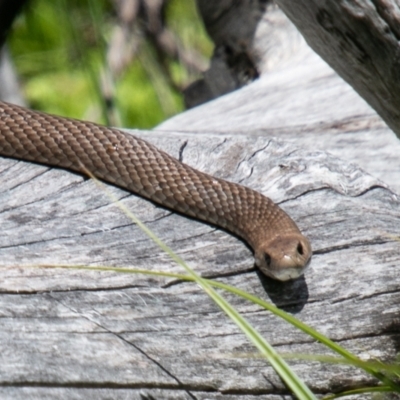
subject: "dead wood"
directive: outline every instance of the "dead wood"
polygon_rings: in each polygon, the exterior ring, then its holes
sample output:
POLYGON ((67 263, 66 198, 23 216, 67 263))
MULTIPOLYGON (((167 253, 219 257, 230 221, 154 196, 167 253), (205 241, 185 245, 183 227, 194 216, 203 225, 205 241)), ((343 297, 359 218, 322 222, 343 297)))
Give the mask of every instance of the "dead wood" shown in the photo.
POLYGON ((400 35, 400 9, 399 2, 395 0, 376 0, 370 1, 360 0, 326 0, 322 1, 304 0, 294 2, 289 0, 276 0, 279 5, 304 36, 311 47, 332 66, 339 75, 352 85, 355 90, 374 108, 396 134, 400 137, 400 49, 399 45, 400 35))

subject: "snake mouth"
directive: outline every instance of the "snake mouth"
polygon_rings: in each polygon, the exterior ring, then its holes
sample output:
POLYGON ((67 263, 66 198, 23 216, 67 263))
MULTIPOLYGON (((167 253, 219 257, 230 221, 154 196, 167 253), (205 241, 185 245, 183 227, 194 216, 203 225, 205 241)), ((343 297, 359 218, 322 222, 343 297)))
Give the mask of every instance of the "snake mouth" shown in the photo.
POLYGON ((259 267, 263 273, 271 278, 284 282, 287 281, 297 279, 303 275, 305 271, 309 264, 309 261, 305 266, 301 267, 297 267, 289 268, 288 267, 274 270, 272 269, 264 269, 260 267, 259 267))
POLYGON ((300 277, 308 266, 312 255, 312 250, 308 239, 299 233, 282 236, 278 235, 272 240, 266 243, 255 252, 255 263, 265 275, 280 281, 286 281, 296 279, 300 277))

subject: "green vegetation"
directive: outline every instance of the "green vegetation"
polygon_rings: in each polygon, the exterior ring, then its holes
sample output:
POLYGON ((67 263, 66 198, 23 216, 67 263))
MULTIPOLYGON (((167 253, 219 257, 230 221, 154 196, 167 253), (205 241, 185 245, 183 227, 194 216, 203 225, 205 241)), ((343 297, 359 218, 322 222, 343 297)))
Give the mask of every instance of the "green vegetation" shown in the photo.
MULTIPOLYGON (((172 77, 172 83, 168 80, 165 71, 161 68, 155 49, 147 39, 142 40, 130 64, 118 74, 112 74, 106 60, 109 43, 118 21, 111 0, 32 0, 24 12, 15 22, 9 43, 15 65, 19 74, 25 96, 29 104, 34 108, 52 113, 114 125, 137 128, 147 128, 152 127, 166 118, 183 110, 182 96, 175 87, 182 87, 197 78, 198 74, 189 70, 176 59, 168 58, 166 68, 172 77), (111 81, 112 105, 115 118, 110 118, 107 112, 107 104, 102 87, 104 76, 108 77, 108 87, 111 81)), ((197 13, 193 0, 170 0, 166 10, 166 25, 178 38, 183 49, 193 49, 205 58, 210 56, 212 48, 197 13)))

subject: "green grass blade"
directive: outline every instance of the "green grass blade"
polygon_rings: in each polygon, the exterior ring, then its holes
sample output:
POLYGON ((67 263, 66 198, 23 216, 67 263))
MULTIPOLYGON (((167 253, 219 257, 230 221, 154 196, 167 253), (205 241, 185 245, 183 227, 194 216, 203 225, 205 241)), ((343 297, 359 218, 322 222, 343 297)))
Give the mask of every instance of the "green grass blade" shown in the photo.
POLYGON ((350 390, 336 394, 330 395, 322 398, 322 400, 332 400, 337 398, 349 396, 354 395, 372 393, 380 393, 389 392, 393 389, 389 386, 378 386, 376 387, 367 387, 350 390))
POLYGON ((203 289, 215 302, 236 324, 246 335, 266 358, 287 385, 299 399, 317 399, 310 390, 296 374, 291 369, 285 361, 277 354, 273 348, 244 317, 241 316, 225 299, 212 289, 206 280, 201 278, 196 281, 203 289))
POLYGON ((272 312, 283 319, 329 348, 340 355, 354 365, 359 367, 385 384, 393 388, 393 390, 400 391, 400 386, 381 373, 374 370, 365 365, 363 361, 327 337, 286 312, 271 304, 237 288, 217 282, 215 282, 215 286, 229 291, 241 297, 251 301, 272 312))
POLYGON ((337 357, 324 355, 313 354, 290 353, 281 356, 285 359, 299 359, 312 361, 316 361, 325 363, 338 364, 351 365, 356 366, 362 368, 369 368, 376 371, 383 371, 398 377, 400 373, 400 365, 396 364, 386 364, 379 361, 359 361, 357 365, 356 365, 349 360, 341 357, 337 357))
MULTIPOLYGON (((298 376, 294 373, 288 365, 283 359, 273 348, 251 325, 247 320, 243 317, 220 295, 210 286, 214 286, 218 287, 218 282, 210 281, 204 278, 173 273, 160 272, 137 269, 108 267, 104 266, 88 266, 78 265, 74 266, 62 265, 41 265, 37 267, 48 268, 58 268, 114 272, 123 273, 139 273, 148 275, 172 278, 195 282, 199 284, 202 288, 215 302, 236 324, 254 344, 261 353, 271 364, 287 385, 300 400, 317 399, 314 395, 298 376)), ((190 268, 186 264, 185 269, 190 268)))
MULTIPOLYGON (((378 376, 381 381, 387 381, 391 384, 384 385, 394 391, 400 392, 400 387, 397 383, 382 375, 379 371, 384 371, 391 374, 399 374, 400 367, 396 365, 390 365, 378 362, 363 361, 326 337, 289 314, 266 302, 248 293, 234 287, 212 280, 201 278, 202 280, 207 282, 208 285, 225 290, 261 306, 261 307, 270 311, 304 332, 309 334, 321 343, 333 350, 342 355, 343 358, 324 356, 295 354, 291 355, 286 355, 282 358, 296 358, 322 362, 347 364, 360 368, 374 376, 378 376), (331 342, 336 346, 330 347, 331 342), (348 353, 351 357, 345 357, 348 353)), ((79 265, 75 266, 63 265, 38 265, 37 267, 76 269, 104 271, 122 273, 134 273, 175 279, 194 282, 196 281, 194 277, 187 275, 158 271, 151 271, 140 269, 122 268, 102 266, 87 266, 79 265)), ((257 357, 253 354, 252 357, 257 357)))
POLYGON ((189 275, 214 301, 236 324, 261 352, 267 359, 286 384, 300 400, 317 399, 310 390, 304 383, 291 369, 288 365, 274 350, 249 322, 243 317, 219 294, 213 289, 206 279, 202 278, 196 273, 177 255, 146 226, 117 199, 88 171, 85 172, 102 187, 118 207, 135 223, 163 250, 175 261, 184 268, 189 275))
POLYGON ((286 363, 272 348, 262 337, 225 299, 212 289, 212 286, 218 288, 228 291, 252 302, 272 312, 315 339, 343 357, 352 364, 361 368, 365 371, 396 391, 400 391, 400 386, 383 374, 365 365, 362 360, 328 338, 291 315, 268 303, 248 293, 234 287, 215 281, 211 282, 201 277, 197 274, 176 254, 163 242, 132 213, 107 190, 102 183, 95 178, 89 171, 82 167, 88 176, 92 178, 108 195, 119 208, 145 233, 164 251, 176 262, 184 268, 189 276, 184 280, 192 280, 198 283, 202 288, 221 308, 240 328, 269 361, 287 384, 300 399, 316 398, 309 389, 295 374, 286 363))

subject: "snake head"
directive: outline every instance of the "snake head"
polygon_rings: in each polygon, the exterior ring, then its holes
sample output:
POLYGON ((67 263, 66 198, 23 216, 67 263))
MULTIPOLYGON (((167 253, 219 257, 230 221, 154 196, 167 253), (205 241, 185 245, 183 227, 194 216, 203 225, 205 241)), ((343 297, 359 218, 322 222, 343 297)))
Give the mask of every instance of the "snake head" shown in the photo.
POLYGON ((272 240, 265 243, 258 248, 255 252, 255 263, 265 275, 277 280, 284 281, 295 279, 301 276, 308 265, 312 255, 312 250, 308 239, 301 234, 294 233, 281 236, 275 236, 272 240))

